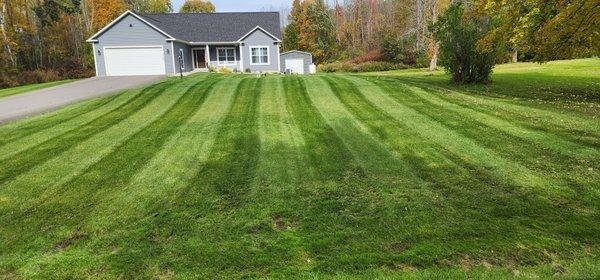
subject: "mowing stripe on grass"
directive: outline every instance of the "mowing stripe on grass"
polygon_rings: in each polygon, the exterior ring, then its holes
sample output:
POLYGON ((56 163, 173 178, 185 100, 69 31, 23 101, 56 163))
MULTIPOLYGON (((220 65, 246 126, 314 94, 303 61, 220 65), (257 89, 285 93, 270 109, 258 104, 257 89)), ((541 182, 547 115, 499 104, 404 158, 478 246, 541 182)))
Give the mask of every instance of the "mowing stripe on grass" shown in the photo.
MULTIPOLYGON (((489 111, 482 111, 482 107, 477 107, 473 105, 469 106, 462 102, 430 92, 418 87, 403 85, 400 86, 404 86, 412 93, 423 101, 457 113, 463 116, 468 117, 474 121, 479 122, 485 125, 515 136, 535 143, 546 147, 546 148, 555 150, 565 155, 579 157, 594 158, 599 156, 598 152, 596 149, 567 140, 557 135, 516 125, 500 116, 490 114, 489 111)), ((347 78, 360 83, 357 77, 349 77, 347 78)), ((393 86, 398 86, 395 82, 393 86)), ((390 86, 392 84, 387 83, 385 83, 390 86)))
POLYGON ((302 238, 295 229, 300 216, 298 209, 303 209, 302 201, 297 199, 303 195, 303 179, 311 177, 306 167, 308 160, 301 152, 304 148, 304 140, 300 131, 291 114, 286 107, 286 94, 283 83, 285 77, 279 76, 270 76, 265 79, 260 100, 259 129, 261 143, 260 160, 250 199, 253 201, 248 210, 258 226, 256 231, 260 231, 261 239, 268 239, 272 249, 272 255, 277 255, 277 262, 282 266, 310 269, 311 264, 306 262, 307 250, 303 243, 302 238))
MULTIPOLYGON (((0 161, 32 147, 38 145, 58 136, 62 135, 67 132, 77 128, 94 120, 101 116, 110 112, 128 102, 142 92, 142 88, 141 90, 129 91, 117 96, 110 102, 101 107, 91 111, 74 119, 56 125, 44 130, 39 131, 26 137, 21 138, 6 144, 0 147, 0 161)), ((16 126, 10 128, 9 133, 12 131, 19 131, 21 126, 19 121, 16 126)), ((78 108, 81 104, 85 104, 88 102, 84 102, 69 106, 66 108, 68 109, 72 107, 78 108)), ((44 118, 40 118, 40 122, 43 122, 44 118)))
MULTIPOLYGON (((517 126, 491 115, 462 107, 452 103, 445 102, 432 93, 417 96, 414 91, 419 89, 414 87, 406 88, 402 85, 376 81, 375 83, 384 88, 394 99, 408 107, 436 121, 466 137, 473 139, 479 144, 496 152, 499 156, 515 160, 536 171, 559 180, 573 181, 580 185, 585 185, 590 183, 588 175, 590 167, 597 169, 599 165, 594 166, 593 159, 600 156, 598 152, 593 149, 562 139, 558 136, 517 126), (557 172, 565 163, 571 166, 574 172, 557 172)), ((362 78, 345 76, 345 78, 351 81, 359 87, 366 83, 362 78)))
POLYGON ((149 87, 141 94, 135 97, 130 101, 84 125, 21 152, 1 161, 0 165, 5 167, 0 172, 0 185, 5 182, 27 171, 37 165, 59 154, 73 146, 116 124, 145 106, 154 99, 162 94, 171 86, 173 86, 175 79, 149 87))
POLYGON ((307 91, 313 103, 327 122, 333 129, 348 148, 355 158, 367 172, 378 174, 395 174, 400 176, 394 179, 402 181, 406 184, 413 185, 421 184, 418 179, 403 162, 398 159, 392 152, 380 144, 368 131, 368 129, 349 112, 335 95, 327 83, 321 79, 311 79, 309 83, 305 82, 307 91), (386 161, 389 164, 383 165, 379 164, 386 161))
POLYGON ((337 180, 341 179, 349 172, 353 171, 358 171, 360 168, 354 160, 352 155, 338 136, 330 126, 326 122, 319 111, 312 102, 308 95, 305 85, 301 80, 295 77, 286 77, 284 80, 284 86, 288 110, 291 114, 302 134, 302 138, 305 142, 303 153, 309 157, 311 175, 321 180, 337 180))
POLYGON ((108 228, 118 228, 144 225, 151 222, 154 214, 163 210, 177 199, 178 195, 190 182, 198 172, 207 159, 216 139, 216 135, 232 103, 235 91, 242 78, 238 76, 221 80, 213 87, 204 103, 188 121, 177 132, 145 167, 133 177, 131 183, 108 195, 106 202, 95 209, 96 214, 94 222, 88 222, 93 232, 97 227, 108 228))
POLYGON ((99 161, 132 136, 163 114, 192 86, 199 81, 195 79, 187 79, 167 94, 161 95, 134 114, 115 125, 76 145, 57 156, 45 162, 38 165, 4 185, 0 190, 0 194, 6 195, 8 203, 0 206, 24 205, 28 202, 37 203, 36 199, 42 200, 47 199, 43 196, 39 198, 40 194, 59 195, 54 189, 59 188, 67 182, 83 172, 93 164, 99 161), (22 192, 25 188, 28 192, 22 192))
POLYGON ((230 110, 219 131, 216 142, 209 158, 199 177, 211 190, 217 193, 224 206, 238 207, 244 204, 244 198, 248 191, 258 163, 260 144, 258 132, 258 103, 260 96, 263 79, 247 78, 240 83, 230 110))
MULTIPOLYGON (((95 204, 103 202, 109 193, 126 185, 135 174, 160 150, 163 145, 196 111, 206 99, 208 93, 219 79, 209 78, 205 82, 196 85, 187 90, 168 111, 143 129, 133 135, 112 152, 90 167, 82 174, 76 177, 56 191, 56 196, 46 196, 45 200, 41 201, 41 205, 34 205, 20 213, 14 213, 12 217, 17 217, 23 214, 29 217, 36 216, 39 224, 27 225, 40 227, 49 226, 60 221, 63 228, 57 229, 52 234, 48 233, 48 241, 54 240, 54 245, 62 239, 67 239, 79 229, 73 228, 65 231, 64 226, 77 226, 90 215, 91 211, 87 211, 83 209, 91 210, 95 204), (37 209, 47 209, 48 211, 37 211, 37 209)), ((46 246, 51 245, 45 242, 46 246)))
MULTIPOLYGON (((431 215, 437 212, 435 208, 422 212, 430 215, 416 214, 403 217, 405 226, 417 226, 425 222, 439 228, 447 228, 446 234, 450 234, 453 227, 467 228, 480 226, 487 221, 483 218, 487 215, 496 215, 498 204, 503 205, 503 216, 498 218, 486 233, 479 237, 491 240, 508 236, 531 225, 531 220, 523 218, 553 212, 553 206, 538 200, 535 196, 514 193, 512 186, 504 184, 501 180, 493 179, 493 175, 478 166, 470 164, 453 155, 431 141, 421 138, 405 127, 405 125, 378 109, 359 92, 360 86, 340 77, 328 76, 324 78, 329 84, 336 95, 349 110, 354 114, 388 147, 397 153, 410 165, 417 175, 432 184, 427 191, 421 189, 412 196, 413 204, 429 204, 433 196, 436 200, 437 207, 443 207, 444 211, 435 215, 431 215), (481 201, 487 201, 493 207, 481 208, 481 201), (514 197, 508 201, 506 197, 514 197)), ((429 236, 411 234, 398 241, 415 243, 428 242, 429 236)), ((463 242, 458 235, 453 242, 447 242, 444 248, 449 249, 451 244, 463 242)), ((398 233, 390 235, 390 238, 397 237, 398 233)), ((446 250, 446 254, 451 254, 451 250, 446 250)), ((552 215, 553 219, 559 215, 552 215)))
POLYGON ((302 236, 310 253, 310 257, 315 259, 315 268, 325 270, 333 267, 362 268, 385 265, 399 254, 394 245, 419 239, 409 234, 409 227, 430 220, 434 225, 438 216, 429 216, 424 213, 435 213, 444 203, 437 191, 428 187, 429 183, 421 179, 408 164, 376 139, 365 125, 347 110, 325 82, 319 77, 304 77, 303 79, 309 98, 324 120, 332 129, 360 167, 359 172, 346 172, 345 176, 333 182, 319 182, 319 186, 304 199, 307 210, 303 211, 302 236), (380 202, 387 200, 398 201, 392 206, 380 202), (431 203, 431 197, 436 197, 435 202, 431 203), (406 222, 395 224, 399 219, 406 222), (356 254, 359 249, 363 254, 356 254), (367 258, 363 255, 374 256, 367 258))
POLYGON ((285 192, 286 185, 299 182, 306 170, 297 167, 305 160, 299 149, 304 145, 301 133, 295 123, 293 118, 286 108, 286 99, 282 77, 270 77, 265 80, 260 104, 259 127, 261 146, 261 160, 257 179, 264 183, 258 183, 261 185, 279 184, 277 191, 285 192))
MULTIPOLYGON (((593 133, 597 138, 600 133, 600 128, 594 120, 584 118, 568 113, 563 113, 557 110, 551 111, 523 105, 493 97, 479 95, 475 95, 437 86, 430 85, 419 82, 411 82, 411 84, 421 87, 426 88, 445 93, 439 97, 451 99, 461 104, 471 104, 476 108, 480 108, 484 107, 503 115, 509 120, 518 117, 526 120, 526 123, 531 123, 532 120, 544 123, 541 127, 557 126, 571 130, 575 129, 580 131, 584 131, 588 133, 593 133)), ((397 83, 405 83, 402 79, 386 77, 383 80, 393 81, 397 83)))
POLYGON ((564 111, 560 110, 561 105, 559 103, 552 109, 556 111, 535 108, 536 103, 530 102, 530 107, 523 103, 506 101, 498 101, 498 98, 494 98, 485 96, 480 97, 475 95, 470 94, 438 87, 433 87, 422 85, 417 87, 432 93, 442 100, 483 113, 487 113, 499 119, 516 124, 524 128, 542 133, 546 132, 572 142, 583 146, 600 148, 600 135, 596 124, 594 124, 593 118, 570 111, 564 111), (477 102, 478 98, 494 101, 491 105, 489 102, 477 102))
POLYGON ((135 249, 113 257, 115 267, 119 268, 134 259, 139 271, 122 271, 126 277, 146 274, 144 267, 148 262, 170 263, 174 260, 179 260, 192 266, 211 271, 208 275, 218 273, 212 265, 214 260, 228 256, 247 262, 254 261, 246 253, 244 248, 229 248, 229 244, 239 243, 239 226, 231 223, 232 216, 246 207, 246 198, 257 166, 260 146, 257 125, 258 102, 263 78, 244 77, 235 90, 234 94, 227 93, 232 99, 229 109, 220 124, 207 158, 191 169, 199 170, 185 187, 170 191, 170 197, 164 198, 171 202, 162 205, 154 204, 150 210, 154 210, 134 225, 141 230, 139 235, 133 232, 122 240, 136 245, 135 249), (215 250, 206 250, 206 244, 222 244, 215 250), (229 243, 223 241, 231 238, 236 240, 229 243), (183 248, 185 253, 171 254, 179 251, 183 248), (151 256, 164 256, 158 258, 151 256))
POLYGON ((409 90, 419 96, 422 100, 455 112, 463 116, 468 117, 473 120, 502 131, 545 147, 551 149, 555 150, 565 155, 570 156, 581 157, 590 159, 599 157, 600 153, 594 148, 588 147, 563 139, 559 136, 514 125, 510 122, 490 114, 477 111, 455 103, 448 102, 434 94, 428 92, 418 87, 410 86, 409 90))
POLYGON ((0 147, 8 143, 13 142, 30 135, 74 119, 104 106, 117 98, 120 94, 95 99, 90 101, 84 102, 78 106, 69 106, 66 108, 41 117, 38 117, 24 121, 13 123, 9 126, 0 127, 0 147))
POLYGON ((327 82, 332 92, 342 103, 361 123, 367 127, 370 133, 399 157, 407 163, 404 176, 413 177, 420 177, 419 174, 415 174, 411 167, 408 163, 413 164, 415 163, 407 160, 413 157, 429 157, 433 156, 437 160, 436 164, 441 166, 451 164, 451 161, 436 150, 429 141, 413 133, 400 122, 376 107, 361 94, 357 86, 346 80, 339 77, 327 76, 321 77, 327 82))
POLYGON ((487 167, 495 173, 498 179, 509 179, 517 186, 526 191, 532 191, 547 197, 553 197, 560 196, 571 193, 569 189, 550 181, 546 178, 542 177, 525 167, 521 165, 496 155, 494 151, 480 146, 471 139, 463 136, 447 128, 441 124, 405 105, 398 102, 390 96, 380 87, 366 80, 359 88, 362 94, 373 104, 385 112, 399 121, 401 121, 414 132, 422 137, 431 140, 447 149, 454 154, 459 155, 468 162, 487 167))

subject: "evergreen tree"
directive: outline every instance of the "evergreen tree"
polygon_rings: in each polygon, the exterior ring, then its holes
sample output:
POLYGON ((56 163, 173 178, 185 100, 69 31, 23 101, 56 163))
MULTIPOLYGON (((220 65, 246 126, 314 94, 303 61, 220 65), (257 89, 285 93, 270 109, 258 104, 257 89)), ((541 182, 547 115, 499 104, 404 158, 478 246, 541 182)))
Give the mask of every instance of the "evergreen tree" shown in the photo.
POLYGON ((285 42, 284 49, 289 50, 295 49, 312 53, 316 62, 321 62, 326 61, 332 58, 337 44, 335 30, 335 26, 329 10, 324 0, 314 0, 306 1, 294 0, 289 19, 289 23, 284 32, 284 38, 285 42))

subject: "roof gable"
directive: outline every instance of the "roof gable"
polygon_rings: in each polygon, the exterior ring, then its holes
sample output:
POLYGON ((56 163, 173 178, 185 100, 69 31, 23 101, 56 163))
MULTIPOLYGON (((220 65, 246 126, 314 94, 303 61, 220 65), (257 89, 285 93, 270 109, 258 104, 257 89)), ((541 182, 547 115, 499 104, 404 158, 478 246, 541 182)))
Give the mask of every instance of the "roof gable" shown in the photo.
POLYGON ((279 42, 281 42, 281 40, 277 37, 273 35, 261 27, 260 26, 256 26, 256 27, 246 34, 236 41, 240 42, 245 39, 252 34, 258 30, 275 40, 279 42))
POLYGON ((157 27, 138 15, 128 10, 122 14, 110 23, 96 33, 87 40, 87 42, 96 42, 98 37, 103 34, 107 31, 113 26, 119 22, 123 19, 128 16, 132 16, 139 20, 153 29, 165 36, 169 39, 173 40, 176 39, 164 31, 157 27))

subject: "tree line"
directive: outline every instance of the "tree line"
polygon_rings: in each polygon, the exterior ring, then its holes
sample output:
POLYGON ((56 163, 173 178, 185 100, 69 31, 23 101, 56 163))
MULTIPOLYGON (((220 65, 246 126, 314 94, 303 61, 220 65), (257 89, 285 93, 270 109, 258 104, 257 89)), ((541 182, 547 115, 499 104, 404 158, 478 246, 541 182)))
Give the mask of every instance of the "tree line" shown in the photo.
MULTIPOLYGON (((486 81, 495 63, 516 60, 544 61, 596 55, 600 54, 600 0, 539 0, 517 1, 493 0, 329 0, 293 0, 291 10, 285 9, 284 48, 311 52, 319 65, 339 61, 347 64, 369 64, 366 70, 386 70, 390 67, 429 67, 435 70, 439 63, 448 69, 466 73, 476 80, 486 81)), ((0 87, 68 78, 86 77, 94 74, 94 63, 90 45, 84 41, 127 9, 142 13, 161 13, 174 11, 170 0, 0 0, 0 87)), ((215 6, 208 0, 187 0, 179 12, 215 12, 215 6)), ((457 75, 454 80, 459 83, 463 76, 457 75)))
POLYGON ((324 64, 339 61, 354 64, 377 61, 388 64, 371 63, 365 70, 385 70, 384 65, 428 67, 432 70, 438 67, 438 62, 452 73, 454 82, 486 82, 495 63, 521 60, 542 62, 550 60, 586 57, 600 54, 600 0, 539 0, 517 1, 491 0, 395 0, 389 1, 367 0, 336 0, 330 5, 324 0, 294 0, 289 17, 289 23, 284 30, 284 50, 296 49, 313 53, 317 63, 324 64))
MULTIPOLYGON (((94 76, 94 63, 91 45, 84 41, 89 37, 116 18, 126 10, 131 10, 141 13, 164 13, 173 11, 170 0, 0 0, 0 88, 32 83, 36 83, 68 78, 77 78, 94 76)), ((215 12, 215 6, 208 1, 198 0, 187 0, 180 12, 215 12)))

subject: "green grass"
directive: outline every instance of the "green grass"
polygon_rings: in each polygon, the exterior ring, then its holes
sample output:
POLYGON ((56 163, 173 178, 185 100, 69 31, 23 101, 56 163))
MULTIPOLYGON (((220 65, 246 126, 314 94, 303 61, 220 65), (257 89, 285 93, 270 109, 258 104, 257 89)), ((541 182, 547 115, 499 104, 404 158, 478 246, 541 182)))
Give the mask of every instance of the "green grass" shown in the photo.
POLYGON ((0 98, 3 97, 19 94, 51 87, 60 85, 68 83, 75 81, 76 80, 67 79, 69 80, 63 80, 51 82, 27 85, 10 88, 0 89, 0 98))
POLYGON ((145 88, 75 104, 56 112, 0 126, 0 274, 5 278, 218 278, 401 279, 494 278, 600 278, 600 96, 600 64, 594 59, 534 64, 510 64, 497 67, 492 84, 480 86, 454 86, 447 83, 448 75, 411 70, 360 75, 270 76, 199 74, 180 79, 172 78, 145 88))

